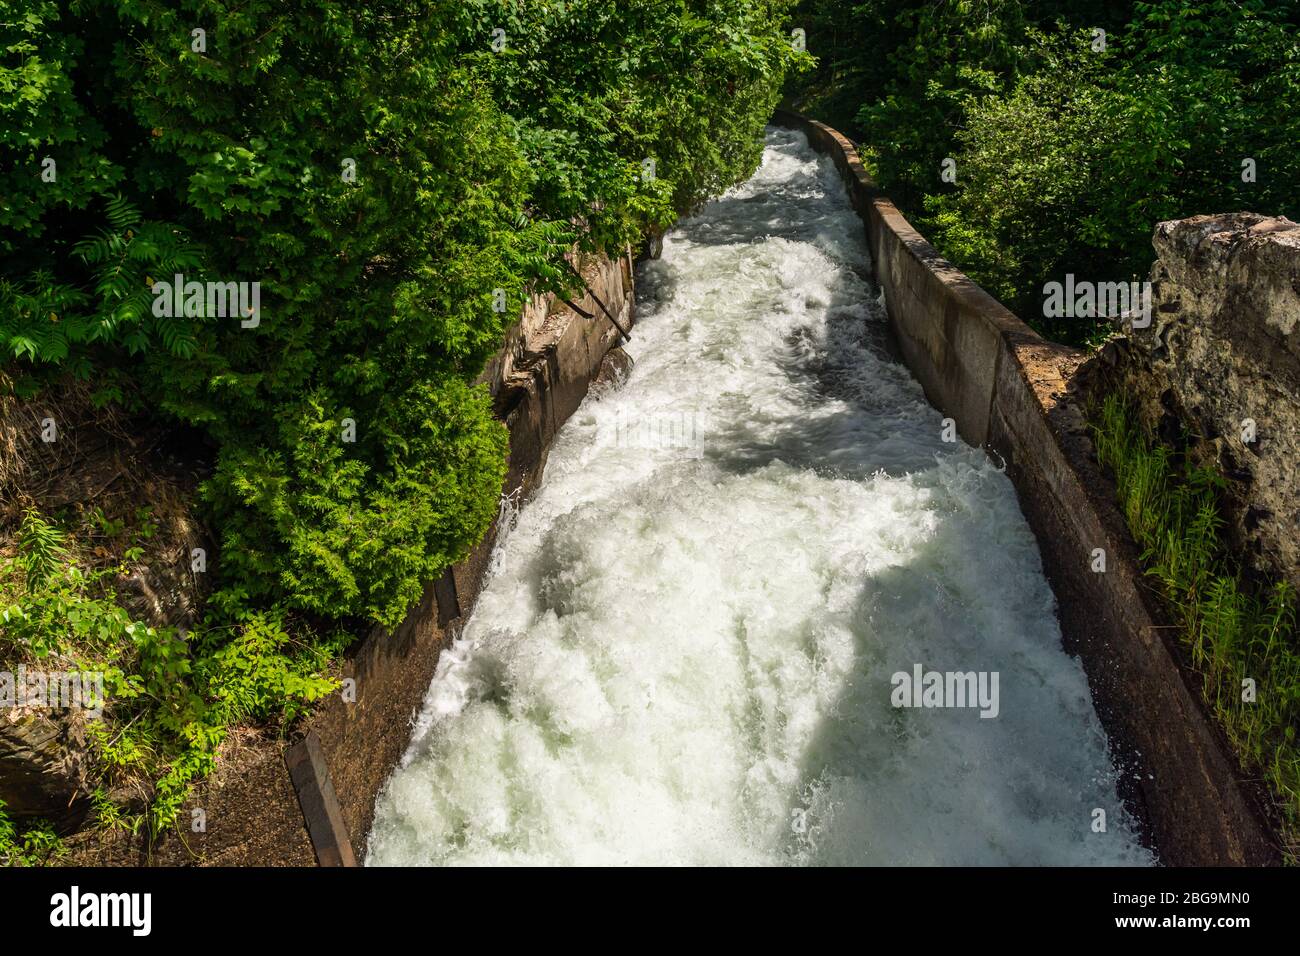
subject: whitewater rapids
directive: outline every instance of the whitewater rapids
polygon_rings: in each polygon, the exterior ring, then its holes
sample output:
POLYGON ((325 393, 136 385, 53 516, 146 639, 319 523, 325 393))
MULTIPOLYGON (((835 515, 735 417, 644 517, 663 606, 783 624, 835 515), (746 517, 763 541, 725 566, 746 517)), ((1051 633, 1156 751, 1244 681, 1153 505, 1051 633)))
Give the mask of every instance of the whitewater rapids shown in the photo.
POLYGON ((1079 661, 1065 654, 1038 551, 1009 481, 982 451, 944 439, 944 424, 906 368, 890 357, 862 230, 831 162, 811 150, 803 134, 770 129, 762 164, 753 178, 680 223, 640 272, 633 369, 621 386, 590 396, 556 438, 541 486, 497 543, 492 574, 461 634, 440 661, 407 753, 378 798, 367 859, 370 865, 517 864, 1143 864, 1152 862, 1116 796, 1116 776, 1079 661), (912 709, 891 706, 891 674, 926 670, 997 672, 1000 702, 992 720, 973 709, 912 709))

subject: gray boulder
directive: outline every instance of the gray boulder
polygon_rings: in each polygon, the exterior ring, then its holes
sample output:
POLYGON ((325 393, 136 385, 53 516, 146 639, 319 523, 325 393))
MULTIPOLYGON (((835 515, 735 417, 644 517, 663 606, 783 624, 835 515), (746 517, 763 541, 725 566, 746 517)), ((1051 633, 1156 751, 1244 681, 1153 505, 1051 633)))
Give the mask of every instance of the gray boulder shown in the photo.
POLYGON ((1300 225, 1280 217, 1238 212, 1159 223, 1152 241, 1159 258, 1152 268, 1153 308, 1150 327, 1130 329, 1127 340, 1116 343, 1127 387, 1150 427, 1175 442, 1184 430, 1193 436, 1188 452, 1196 460, 1211 463, 1229 480, 1228 536, 1251 568, 1286 578, 1300 590, 1300 225))

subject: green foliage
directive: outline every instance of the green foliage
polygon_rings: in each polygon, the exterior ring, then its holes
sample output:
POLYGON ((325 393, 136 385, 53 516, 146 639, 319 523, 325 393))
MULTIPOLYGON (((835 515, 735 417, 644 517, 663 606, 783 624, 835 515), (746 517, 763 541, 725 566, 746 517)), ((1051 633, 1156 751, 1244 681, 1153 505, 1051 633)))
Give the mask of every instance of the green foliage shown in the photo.
POLYGON ((1121 396, 1109 394, 1092 417, 1097 456, 1115 475, 1120 503, 1130 529, 1143 552, 1141 559, 1171 610, 1192 665, 1202 677, 1204 695, 1248 769, 1260 769, 1275 794, 1294 842, 1300 835, 1300 753, 1295 734, 1300 722, 1300 652, 1296 629, 1296 595, 1284 581, 1262 590, 1249 584, 1226 551, 1217 496, 1225 483, 1213 470, 1178 461, 1169 449, 1149 440, 1121 396), (1243 679, 1255 681, 1256 700, 1242 701, 1243 679))
MULTIPOLYGON (((322 673, 344 644, 341 634, 329 642, 295 641, 289 635, 281 619, 268 615, 252 616, 229 641, 224 634, 205 633, 186 641, 175 639, 157 641, 140 657, 145 691, 152 699, 146 712, 150 723, 129 742, 129 756, 116 766, 129 771, 141 750, 164 744, 165 771, 157 781, 148 816, 150 831, 155 834, 171 825, 195 781, 210 772, 230 726, 273 720, 285 726, 309 710, 310 705, 338 688, 338 683, 322 673)), ((160 764, 149 767, 155 776, 160 764)))
POLYGON ((182 231, 165 223, 143 222, 138 210, 119 195, 107 201, 105 214, 110 227, 73 245, 73 253, 88 269, 89 293, 55 281, 49 273, 39 270, 24 281, 0 282, 0 340, 15 357, 35 363, 61 363, 67 360, 75 373, 88 376, 91 366, 84 354, 72 355, 74 347, 99 342, 116 342, 130 355, 160 346, 170 357, 187 358, 195 352, 195 338, 190 319, 154 316, 151 276, 168 276, 198 266, 202 260, 201 250, 189 242, 182 231))
POLYGON ((65 545, 67 535, 34 511, 27 510, 20 525, 16 555, 0 561, 0 622, 5 626, 0 635, 0 648, 7 652, 5 660, 40 659, 63 654, 70 642, 97 652, 110 651, 131 640, 133 624, 116 602, 105 580, 125 569, 120 567, 91 569, 71 558, 65 545))
POLYGON ((518 121, 520 139, 534 175, 533 201, 552 216, 585 220, 587 247, 614 250, 639 239, 647 229, 663 229, 680 213, 749 174, 761 156, 761 129, 772 111, 783 72, 801 61, 779 26, 791 2, 714 0, 668 2, 579 0, 565 4, 471 4, 460 8, 460 48, 491 83, 497 102, 518 121), (505 32, 503 51, 491 52, 483 41, 497 28, 505 32), (655 180, 644 181, 640 164, 647 158, 655 160, 655 180))
MULTIPOLYGON (((926 228, 942 241, 944 249, 995 295, 1009 303, 1052 339, 1079 340, 1080 320, 1043 318, 1041 285, 1071 272, 1082 278, 1115 279, 1109 235, 1098 235, 1097 183, 1105 181, 1111 153, 1120 149, 1125 135, 1108 118, 1110 95, 1098 82, 1114 68, 1114 54, 1091 51, 1089 34, 1053 38, 1031 31, 1041 62, 1040 70, 1024 76, 1004 95, 971 99, 965 116, 966 128, 957 134, 953 149, 958 171, 957 190, 924 197, 926 228)), ((1148 249, 1152 222, 1137 234, 1148 249)))
POLYGON ((0 801, 0 866, 43 866, 56 861, 67 852, 59 837, 48 823, 42 821, 30 822, 20 829, 7 814, 4 801, 0 801))
POLYGON ((224 523, 221 553, 227 557, 226 579, 239 581, 239 590, 228 586, 214 600, 232 614, 249 601, 263 605, 284 593, 290 606, 327 616, 342 608, 360 608, 373 620, 395 626, 420 596, 424 583, 464 554, 466 547, 492 519, 505 473, 506 430, 492 419, 484 393, 453 380, 440 388, 419 384, 406 393, 379 396, 371 416, 357 416, 356 445, 341 442, 342 422, 351 410, 326 411, 328 396, 318 393, 280 413, 282 453, 226 454, 208 487, 229 519, 224 523), (220 501, 218 494, 238 496, 238 502, 220 501), (376 461, 383 465, 377 477, 370 475, 376 461))
POLYGON ((1149 241, 1156 222, 1199 214, 1246 209, 1294 218, 1300 215, 1300 117, 1293 108, 1300 91, 1300 43, 1295 26, 1300 7, 1296 0, 1183 0, 1021 3, 1016 0, 872 0, 844 9, 832 0, 805 0, 800 9, 809 22, 809 50, 821 58, 818 71, 795 92, 802 106, 859 138, 877 180, 947 256, 1047 335, 1065 342, 1089 343, 1103 330, 1090 320, 1042 318, 1042 285, 1070 273, 1093 282, 1125 281, 1144 276, 1153 258, 1149 241), (956 183, 939 178, 945 157, 956 160, 956 183), (1242 182, 1242 159, 1256 161, 1257 182, 1242 182), (1097 27, 1106 30, 1105 50, 1093 49, 1097 27))
MULTIPOLYGON (((793 0, 582 0, 563 4, 471 0, 0 0, 0 362, 25 395, 69 373, 102 383, 97 395, 202 431, 212 455, 201 499, 220 545, 208 567, 217 584, 203 628, 187 635, 137 622, 118 604, 111 581, 143 553, 134 545, 109 567, 94 566, 50 521, 27 515, 16 556, 0 569, 1 648, 17 657, 60 657, 106 670, 111 712, 91 729, 106 781, 94 813, 106 825, 143 826, 103 796, 125 780, 150 792, 149 830, 165 827, 234 724, 290 721, 333 685, 321 673, 346 632, 399 622, 430 580, 468 552, 492 523, 505 474, 507 437, 478 378, 529 294, 573 289, 563 256, 574 247, 617 254, 753 170, 784 72, 801 64, 782 21, 793 0), (156 314, 160 284, 179 274, 188 282, 258 282, 261 322, 245 328, 237 316, 156 314), (505 30, 504 49, 492 50, 495 29, 505 30)), ((116 536, 123 528, 100 514, 96 534, 116 536)))
POLYGON ((102 789, 98 787, 92 795, 92 816, 96 827, 104 831, 123 830, 137 834, 145 819, 141 816, 129 814, 102 789))
POLYGON ((573 245, 616 253, 752 170, 784 71, 799 62, 781 23, 785 0, 524 3, 382 0, 360 7, 342 0, 75 0, 22 13, 0 0, 0 42, 10 52, 0 82, 17 100, 5 106, 6 176, 20 188, 22 204, 0 220, 0 350, 39 384, 42 367, 90 376, 125 370, 145 405, 208 432, 217 462, 203 495, 222 538, 220 606, 237 617, 271 606, 393 624, 427 581, 479 540, 495 512, 506 446, 478 377, 528 293, 572 287, 560 257, 573 245), (188 281, 259 282, 261 323, 252 329, 231 318, 155 315, 153 284, 179 273, 188 281), (57 181, 42 183, 40 158, 48 152, 59 160, 57 181), (344 445, 338 422, 354 419, 360 440, 344 445), (507 311, 492 309, 497 289, 506 292, 507 311), (195 28, 205 29, 206 49, 194 49, 195 28), (505 30, 504 50, 491 49, 496 29, 505 30), (655 160, 655 178, 643 176, 644 159, 655 160))
MULTIPOLYGON (((257 613, 233 628, 211 628, 187 634, 134 621, 118 603, 110 581, 130 569, 126 564, 89 569, 66 532, 33 510, 24 514, 15 554, 0 563, 0 657, 7 661, 50 660, 67 669, 103 673, 107 705, 103 716, 86 724, 105 780, 155 781, 148 822, 154 834, 169 824, 188 794, 190 784, 210 769, 229 727, 244 723, 291 722, 338 684, 323 673, 344 644, 341 632, 327 640, 312 640, 300 624, 301 639, 292 639, 281 616, 257 613)), ((101 794, 96 806, 97 818, 126 826, 120 808, 110 807, 101 794)))
POLYGON ((124 178, 124 171, 102 152, 108 136, 93 107, 73 85, 73 66, 87 56, 86 34, 61 28, 67 5, 51 0, 0 0, 0 127, 0 165, 5 199, 0 204, 0 258, 17 257, 25 270, 35 271, 54 262, 67 247, 51 234, 56 215, 84 210, 124 178), (53 181, 45 174, 47 158, 54 160, 53 181))

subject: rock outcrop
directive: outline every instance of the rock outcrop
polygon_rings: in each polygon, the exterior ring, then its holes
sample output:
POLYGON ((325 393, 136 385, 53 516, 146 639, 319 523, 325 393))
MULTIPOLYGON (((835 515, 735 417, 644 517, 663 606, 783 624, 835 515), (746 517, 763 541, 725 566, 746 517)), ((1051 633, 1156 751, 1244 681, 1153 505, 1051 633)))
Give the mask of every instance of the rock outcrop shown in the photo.
POLYGON ((83 719, 77 711, 27 707, 7 707, 0 710, 0 797, 7 815, 19 821, 35 818, 48 820, 65 833, 80 823, 89 808, 91 786, 87 778, 88 764, 83 719))
POLYGON ((1239 212, 1159 223, 1152 241, 1159 257, 1152 270, 1152 322, 1109 344, 1102 355, 1118 372, 1118 386, 1134 399, 1146 426, 1174 446, 1183 447, 1196 462, 1213 464, 1228 481, 1226 512, 1230 542, 1252 569, 1286 579, 1300 590, 1300 226, 1284 218, 1239 212))

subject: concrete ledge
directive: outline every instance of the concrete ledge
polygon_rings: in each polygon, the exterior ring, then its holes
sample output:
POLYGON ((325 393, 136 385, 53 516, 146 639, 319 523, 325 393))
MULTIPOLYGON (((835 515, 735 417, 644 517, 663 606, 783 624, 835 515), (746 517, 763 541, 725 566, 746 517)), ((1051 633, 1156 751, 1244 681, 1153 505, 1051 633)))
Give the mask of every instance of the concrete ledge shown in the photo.
POLYGON ((329 770, 320 747, 319 738, 315 731, 309 731, 305 737, 286 751, 285 760, 291 781, 297 793, 304 820, 320 866, 356 866, 356 858, 342 818, 342 814, 329 770))
POLYGON ((814 148, 832 157, 863 220, 875 273, 902 356, 935 407, 954 419, 964 440, 990 449, 1005 460, 1025 513, 1038 539, 1045 571, 1055 592, 1066 649, 1080 656, 1124 781, 1125 800, 1147 828, 1163 863, 1174 865, 1264 865, 1282 862, 1281 843, 1259 786, 1243 779, 1235 755, 1203 704, 1195 676, 1181 664, 1181 656, 1138 567, 1136 550, 1115 502, 1115 490, 1098 465, 1071 380, 1086 356, 1081 351, 1046 341, 945 259, 914 229, 870 179, 852 143, 836 130, 797 114, 779 109, 773 122, 805 133, 814 148), (1107 572, 1091 571, 1092 549, 1106 549, 1107 572))

